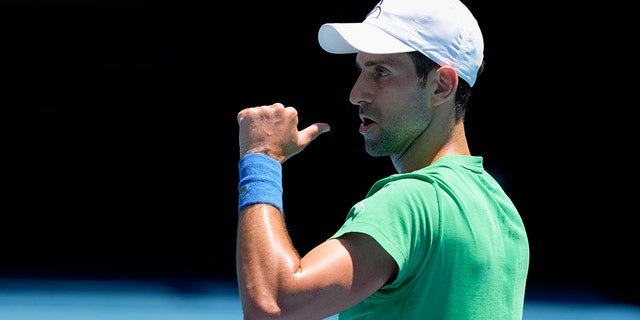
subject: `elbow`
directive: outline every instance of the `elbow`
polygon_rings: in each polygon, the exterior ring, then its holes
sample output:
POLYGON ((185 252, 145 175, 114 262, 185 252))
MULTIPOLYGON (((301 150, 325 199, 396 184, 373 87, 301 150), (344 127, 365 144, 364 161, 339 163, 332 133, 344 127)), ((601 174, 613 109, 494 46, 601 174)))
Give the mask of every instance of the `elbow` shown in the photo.
POLYGON ((249 297, 243 300, 242 308, 243 312, 243 320, 272 319, 283 319, 283 310, 275 300, 267 298, 256 299, 255 297, 249 297))
POLYGON ((243 304, 242 308, 243 318, 244 320, 273 319, 281 319, 282 315, 282 311, 277 304, 267 303, 253 303, 248 304, 243 304))
POLYGON ((304 310, 299 308, 285 307, 287 306, 273 299, 249 299, 244 301, 242 306, 243 312, 243 320, 256 320, 273 319, 284 320, 293 319, 293 320, 305 318, 300 315, 304 314, 304 310))

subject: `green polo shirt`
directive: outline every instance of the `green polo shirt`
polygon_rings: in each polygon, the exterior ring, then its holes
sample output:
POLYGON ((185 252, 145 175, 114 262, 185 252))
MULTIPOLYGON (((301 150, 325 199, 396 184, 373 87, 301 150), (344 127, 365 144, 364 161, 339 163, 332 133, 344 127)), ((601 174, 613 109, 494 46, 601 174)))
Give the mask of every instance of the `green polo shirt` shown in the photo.
POLYGON ((392 175, 379 181, 372 186, 366 198, 353 206, 347 216, 345 222, 332 238, 353 232, 365 233, 374 238, 396 262, 399 268, 397 278, 355 306, 341 313, 339 319, 371 319, 375 320, 428 319, 446 320, 485 319, 522 319, 525 289, 529 263, 529 250, 527 234, 519 213, 499 184, 483 167, 482 156, 445 156, 428 167, 409 173, 392 175))

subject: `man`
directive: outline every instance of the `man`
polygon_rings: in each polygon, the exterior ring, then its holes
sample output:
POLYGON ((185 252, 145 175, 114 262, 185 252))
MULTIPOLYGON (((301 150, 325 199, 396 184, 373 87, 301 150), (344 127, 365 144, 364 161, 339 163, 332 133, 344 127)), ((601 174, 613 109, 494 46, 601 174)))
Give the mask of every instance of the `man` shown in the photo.
POLYGON ((322 48, 329 53, 353 53, 360 72, 350 94, 350 101, 358 106, 365 149, 372 157, 388 156, 398 173, 373 184, 365 199, 353 205, 343 225, 335 234, 302 257, 297 252, 287 232, 282 201, 282 164, 330 128, 327 123, 316 123, 298 132, 297 110, 279 103, 244 109, 238 113, 240 153, 237 252, 237 275, 245 319, 321 319, 339 313, 340 319, 521 319, 529 260, 528 237, 518 211, 498 183, 483 167, 482 157, 471 155, 465 133, 464 118, 470 91, 483 67, 483 38, 475 18, 459 0, 383 0, 378 3, 363 22, 325 24, 320 28, 318 38, 322 48))

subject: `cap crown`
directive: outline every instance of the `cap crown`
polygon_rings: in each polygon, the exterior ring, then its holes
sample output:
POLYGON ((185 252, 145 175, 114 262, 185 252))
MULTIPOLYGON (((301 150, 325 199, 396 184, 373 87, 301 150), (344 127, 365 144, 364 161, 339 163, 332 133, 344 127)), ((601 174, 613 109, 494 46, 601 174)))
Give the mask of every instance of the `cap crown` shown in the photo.
POLYGON ((458 0, 381 0, 373 9, 363 22, 374 25, 405 44, 424 54, 439 64, 453 66, 457 71, 459 76, 473 85, 483 58, 484 43, 481 31, 476 20, 466 6, 458 0))

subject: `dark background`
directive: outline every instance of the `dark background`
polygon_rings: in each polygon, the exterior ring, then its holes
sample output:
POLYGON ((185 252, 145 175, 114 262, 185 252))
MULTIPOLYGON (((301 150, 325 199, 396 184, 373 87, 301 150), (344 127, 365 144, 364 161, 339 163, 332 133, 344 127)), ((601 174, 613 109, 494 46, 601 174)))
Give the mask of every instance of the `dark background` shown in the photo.
MULTIPOLYGON (((0 2, 0 81, 0 154, 2 158, 0 224, 0 278, 110 278, 175 280, 180 279, 235 279, 235 243, 238 151, 236 112, 245 107, 281 102, 299 108, 301 127, 317 121, 328 122, 333 128, 284 165, 285 202, 291 236, 302 254, 334 232, 352 204, 364 196, 372 182, 394 172, 388 158, 371 158, 363 151, 355 108, 347 100, 356 72, 352 55, 328 55, 317 45, 317 30, 323 22, 360 22, 376 1, 251 1, 224 3, 213 1, 14 1, 0 2)), ((485 157, 486 167, 500 179, 518 207, 529 232, 531 251, 529 286, 594 290, 623 301, 638 303, 637 240, 632 234, 632 210, 620 203, 626 198, 609 190, 617 189, 602 172, 603 164, 586 129, 584 114, 590 113, 577 104, 582 86, 575 75, 576 37, 572 3, 550 1, 525 3, 466 1, 484 30, 487 68, 476 84, 467 123, 472 152, 485 157)))

